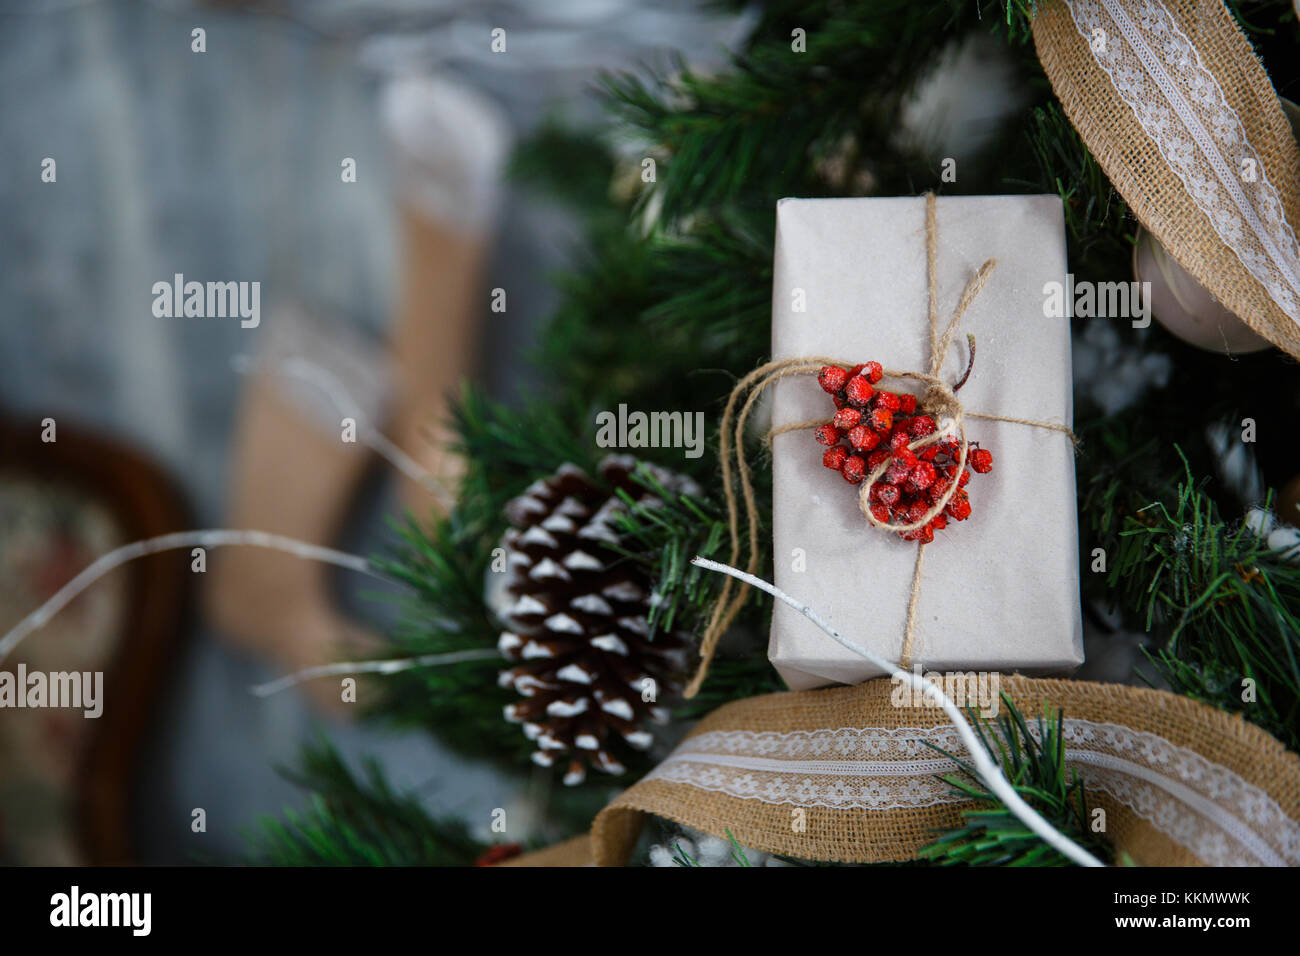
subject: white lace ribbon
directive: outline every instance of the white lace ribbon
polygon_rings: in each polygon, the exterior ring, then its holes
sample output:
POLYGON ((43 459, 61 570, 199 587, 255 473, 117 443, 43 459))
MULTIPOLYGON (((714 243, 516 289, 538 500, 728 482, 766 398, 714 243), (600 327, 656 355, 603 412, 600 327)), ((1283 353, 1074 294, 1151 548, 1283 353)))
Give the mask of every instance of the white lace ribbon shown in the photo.
POLYGON ((1205 66, 1198 50, 1160 0, 1065 0, 1077 28, 1143 129, 1221 238, 1284 313, 1300 324, 1300 246, 1278 195, 1235 110, 1227 102, 1219 82, 1205 66))
MULTIPOLYGON (((956 771, 956 764, 935 751, 934 746, 963 759, 966 754, 951 724, 934 728, 845 728, 807 732, 710 731, 687 739, 647 777, 773 804, 868 811, 931 806, 963 800, 940 776, 956 771)), ((1271 797, 1230 770, 1154 734, 1114 724, 1067 718, 1063 723, 1067 763, 1078 770, 1087 788, 1106 792, 1204 862, 1213 865, 1300 865, 1300 828, 1271 797)))

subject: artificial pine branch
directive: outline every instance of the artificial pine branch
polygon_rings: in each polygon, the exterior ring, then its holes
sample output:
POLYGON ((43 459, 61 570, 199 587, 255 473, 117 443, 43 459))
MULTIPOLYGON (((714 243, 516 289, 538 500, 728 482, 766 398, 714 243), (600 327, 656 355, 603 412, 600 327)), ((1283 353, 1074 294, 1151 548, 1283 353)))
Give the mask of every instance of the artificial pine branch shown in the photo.
MULTIPOLYGON (((715 503, 669 492, 642 468, 633 476, 656 496, 654 501, 634 501, 628 496, 622 496, 629 509, 616 521, 626 543, 621 549, 630 559, 643 563, 656 582, 656 602, 650 622, 655 630, 678 628, 698 634, 718 597, 723 578, 691 563, 696 555, 724 561, 729 555, 730 543, 727 523, 715 503)), ((694 699, 674 701, 674 713, 683 720, 694 719, 731 701, 785 689, 765 654, 766 617, 771 603, 761 594, 747 605, 742 623, 750 633, 741 654, 724 652, 712 665, 708 681, 694 699)))
MULTIPOLYGON (((398 528, 398 540, 391 553, 375 561, 387 574, 409 586, 402 622, 391 634, 393 658, 472 649, 495 648, 501 628, 485 604, 484 590, 489 567, 506 527, 503 506, 533 480, 567 462, 590 468, 593 455, 556 403, 530 402, 521 410, 508 409, 467 388, 453 410, 457 449, 467 465, 456 510, 428 524, 409 519, 398 528)), ((369 713, 427 729, 463 753, 504 761, 514 767, 526 766, 531 746, 501 716, 514 695, 498 686, 496 677, 505 662, 488 659, 401 672, 382 679, 380 700, 369 713)))
POLYGON ((310 793, 308 806, 302 810, 285 809, 282 819, 262 818, 249 838, 249 863, 283 866, 374 866, 471 865, 487 847, 471 837, 462 821, 430 815, 415 797, 394 792, 376 761, 368 761, 362 777, 353 773, 329 744, 323 743, 303 749, 300 769, 283 773, 310 793))
MULTIPOLYGON (((970 708, 971 722, 989 755, 999 762, 1003 772, 1019 794, 1058 830, 1105 861, 1113 856, 1108 844, 1091 831, 1089 808, 1083 783, 1065 763, 1062 710, 1037 720, 1037 734, 1031 733, 1028 723, 1009 696, 1001 694, 1002 712, 993 723, 985 722, 970 708)), ((943 776, 959 796, 976 802, 976 808, 962 811, 963 822, 920 851, 921 858, 940 865, 1001 866, 1067 866, 1071 861, 1032 832, 995 795, 989 792, 969 763, 933 745, 927 745, 957 762, 962 772, 943 776)))
POLYGON ((1153 660, 1174 689, 1243 716, 1261 726, 1295 750, 1300 750, 1300 565, 1295 554, 1272 550, 1263 534, 1243 523, 1223 520, 1214 501, 1197 486, 1188 467, 1173 497, 1151 502, 1126 519, 1108 579, 1123 601, 1144 613, 1144 625, 1162 640, 1153 660))

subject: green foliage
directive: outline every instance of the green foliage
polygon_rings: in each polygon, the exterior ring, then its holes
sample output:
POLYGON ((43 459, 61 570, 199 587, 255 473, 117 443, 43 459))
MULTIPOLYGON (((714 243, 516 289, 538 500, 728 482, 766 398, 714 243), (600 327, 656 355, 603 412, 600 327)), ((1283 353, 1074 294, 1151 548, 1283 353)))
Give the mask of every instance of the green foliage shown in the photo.
POLYGON ((285 809, 282 819, 262 818, 249 838, 251 863, 285 866, 380 866, 471 865, 487 847, 471 837, 462 821, 431 816, 414 796, 394 793, 376 762, 368 762, 363 777, 356 776, 332 747, 324 743, 304 749, 299 770, 284 774, 311 793, 305 810, 285 809))
MULTIPOLYGON (((467 388, 453 413, 458 445, 467 465, 457 506, 450 515, 425 524, 409 519, 397 528, 398 539, 390 554, 376 558, 376 563, 388 576, 409 586, 401 624, 390 634, 395 658, 495 647, 501 629, 486 605, 484 591, 492 555, 506 528, 503 506, 535 479, 570 461, 594 473, 592 448, 580 441, 559 405, 532 401, 522 410, 509 409, 467 388)), ((434 731, 451 746, 467 754, 495 758, 517 767, 526 765, 532 747, 517 728, 500 716, 514 694, 496 685, 500 660, 487 659, 407 670, 384 678, 380 689, 387 692, 371 713, 434 731)))
MULTIPOLYGON (((1001 714, 990 724, 969 709, 971 723, 987 751, 1022 798, 1060 832, 1105 861, 1112 855, 1108 844, 1091 831, 1084 783, 1065 763, 1062 710, 1037 719, 1036 736, 1012 700, 1003 693, 1001 714)), ((963 823, 920 851, 921 858, 943 865, 998 866, 1065 866, 1073 863, 1027 827, 983 784, 970 763, 936 747, 933 748, 958 762, 962 772, 944 777, 958 795, 976 802, 976 808, 962 811, 963 823)))
POLYGON ((1062 200, 1072 263, 1085 263, 1089 276, 1110 277, 1125 273, 1137 226, 1120 194, 1114 188, 1058 104, 1053 102, 1031 109, 1026 135, 1037 164, 1037 181, 1031 184, 1036 188, 1058 193, 1062 200))
POLYGON ((1173 689, 1240 714, 1271 732, 1293 749, 1300 749, 1300 566, 1292 556, 1270 549, 1264 537, 1244 523, 1224 521, 1214 501, 1196 485, 1189 469, 1171 497, 1155 500, 1126 518, 1110 567, 1109 582, 1126 603, 1143 611, 1145 627, 1161 639, 1154 659, 1173 689), (1243 682, 1254 682, 1256 700, 1243 701, 1243 682))

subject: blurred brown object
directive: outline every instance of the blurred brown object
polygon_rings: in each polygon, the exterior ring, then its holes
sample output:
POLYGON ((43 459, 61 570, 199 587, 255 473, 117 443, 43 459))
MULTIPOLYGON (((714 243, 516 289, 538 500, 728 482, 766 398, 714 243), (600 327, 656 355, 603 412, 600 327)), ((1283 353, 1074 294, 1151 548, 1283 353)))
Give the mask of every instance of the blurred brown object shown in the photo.
MULTIPOLYGON (((113 619, 93 622, 107 637, 99 647, 74 642, 70 649, 92 660, 58 661, 59 669, 104 670, 103 711, 97 719, 85 719, 79 712, 48 709, 39 714, 47 723, 58 722, 60 732, 43 743, 63 753, 39 755, 47 765, 66 760, 73 768, 66 780, 56 776, 55 782, 72 790, 53 803, 67 807, 73 818, 59 824, 72 833, 74 858, 54 861, 107 865, 132 864, 131 813, 133 781, 148 727, 158 707, 187 616, 192 588, 189 553, 168 552, 143 557, 109 574, 21 644, 4 666, 65 653, 69 648, 42 646, 59 625, 88 602, 103 584, 123 599, 99 607, 113 619)), ((4 608, 0 626, 6 631, 100 555, 83 553, 88 540, 109 535, 119 545, 185 529, 189 520, 188 508, 174 482, 142 454, 126 445, 60 421, 54 442, 43 442, 41 423, 0 418, 0 478, 10 490, 6 503, 12 507, 18 494, 57 496, 63 517, 50 525, 46 558, 29 578, 34 604, 27 608, 4 608), (108 517, 99 535, 78 535, 77 515, 92 514, 108 517)), ((10 815, 5 828, 11 836, 24 822, 10 815)))
POLYGON ((1300 528, 1300 474, 1284 484, 1279 493, 1276 508, 1277 514, 1280 520, 1295 527, 1300 528))

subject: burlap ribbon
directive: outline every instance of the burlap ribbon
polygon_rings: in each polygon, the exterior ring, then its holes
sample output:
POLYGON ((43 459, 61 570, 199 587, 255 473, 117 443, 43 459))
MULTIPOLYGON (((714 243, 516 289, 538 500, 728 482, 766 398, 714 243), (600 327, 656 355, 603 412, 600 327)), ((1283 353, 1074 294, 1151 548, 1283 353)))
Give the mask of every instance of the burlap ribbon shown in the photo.
MULTIPOLYGON (((881 678, 858 686, 766 695, 728 704, 704 718, 661 765, 610 803, 594 820, 590 845, 566 843, 564 853, 535 860, 540 865, 623 865, 629 858, 648 814, 721 837, 729 830, 743 846, 804 859, 868 863, 910 860, 941 831, 954 826, 969 803, 958 799, 938 776, 952 769, 925 741, 951 749, 951 727, 939 710, 894 705, 892 682, 881 678)), ((1048 706, 1065 711, 1066 761, 1084 780, 1090 804, 1105 810, 1104 834, 1118 852, 1139 865, 1300 865, 1300 758, 1258 727, 1209 706, 1166 692, 1120 685, 1007 676, 1001 687, 1030 718, 1048 706)))
POLYGON ((1053 0, 1040 4, 1032 26, 1036 52, 1065 112, 1110 180, 1143 225, 1196 280, 1256 332, 1296 358, 1300 358, 1300 251, 1294 227, 1300 223, 1300 149, 1269 77, 1231 14, 1219 0, 1053 0))
MULTIPOLYGON (((940 370, 957 332, 961 318, 985 284, 997 262, 989 258, 968 282, 947 325, 941 328, 938 304, 936 199, 933 193, 926 193, 926 236, 930 365, 928 372, 885 369, 883 378, 921 382, 926 386, 917 406, 937 419, 947 419, 934 433, 914 440, 907 447, 916 452, 955 433, 961 438, 957 469, 964 470, 969 450, 964 428, 965 417, 1005 422, 1059 431, 1074 440, 1073 434, 1065 424, 967 411, 956 397, 956 387, 941 379, 940 370)), ((735 485, 738 476, 748 529, 748 560, 745 570, 752 574, 758 570, 758 510, 744 448, 745 428, 756 403, 767 388, 789 377, 815 375, 825 365, 851 366, 856 363, 825 357, 802 357, 765 363, 741 379, 728 398, 721 426, 719 452, 731 543, 730 564, 737 565, 740 556, 739 509, 735 485)), ((726 579, 701 636, 699 668, 683 694, 692 698, 702 685, 722 634, 727 630, 747 597, 748 586, 726 579)), ((859 507, 870 525, 893 533, 920 529, 943 510, 958 490, 958 482, 951 482, 943 495, 916 521, 901 523, 882 522, 871 513, 870 491, 892 463, 892 455, 865 477, 859 491, 859 507)), ((922 540, 917 546, 900 662, 903 668, 910 668, 926 546, 922 540)), ((823 423, 825 419, 784 425, 773 429, 768 438, 792 430, 813 428, 823 423)))

